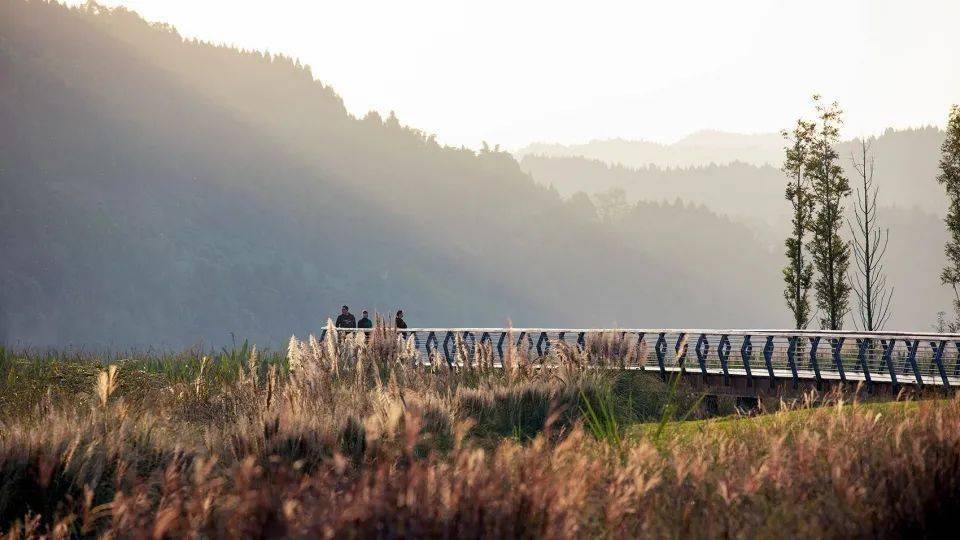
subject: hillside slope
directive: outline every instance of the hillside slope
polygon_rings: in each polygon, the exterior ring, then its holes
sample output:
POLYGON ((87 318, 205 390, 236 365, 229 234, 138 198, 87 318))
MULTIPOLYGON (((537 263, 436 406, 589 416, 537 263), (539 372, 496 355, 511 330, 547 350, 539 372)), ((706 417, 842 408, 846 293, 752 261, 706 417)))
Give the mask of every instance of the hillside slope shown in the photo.
MULTIPOLYGON (((537 145, 542 152, 523 154, 521 167, 543 185, 552 185, 564 196, 579 191, 594 193, 621 187, 634 200, 672 200, 676 198, 707 205, 725 214, 777 224, 788 211, 784 198, 785 177, 779 168, 782 158, 782 149, 763 164, 752 163, 748 155, 758 139, 770 147, 769 137, 714 134, 711 148, 728 157, 713 162, 700 160, 696 151, 687 151, 689 144, 664 145, 665 155, 649 156, 649 143, 630 141, 599 141, 577 146, 537 145), (673 166, 673 154, 681 155, 696 164, 673 166)), ((940 148, 945 133, 934 127, 900 130, 889 129, 880 136, 868 139, 876 162, 875 181, 887 203, 909 208, 915 206, 929 213, 944 213, 946 205, 942 187, 935 181, 940 148)), ((836 149, 851 179, 856 174, 852 166, 858 140, 841 142, 836 149)), ((707 135, 701 134, 688 139, 701 140, 707 135)))
MULTIPOLYGON (((0 116, 0 148, 0 342, 42 344, 184 345, 201 340, 222 344, 230 333, 268 343, 316 328, 343 303, 387 312, 402 306, 414 325, 555 325, 777 325, 785 323, 774 272, 751 283, 721 282, 695 261, 698 236, 668 252, 644 240, 643 229, 627 235, 597 218, 593 208, 534 183, 509 154, 442 147, 431 137, 373 113, 361 119, 348 116, 338 96, 294 60, 182 40, 172 29, 150 25, 131 12, 93 7, 70 9, 46 2, 0 1, 0 116)), ((767 253, 748 236, 730 239, 764 257, 767 253)))
MULTIPOLYGON (((896 292, 890 328, 928 330, 938 310, 950 310, 950 292, 940 285, 939 274, 946 261, 942 248, 948 236, 942 219, 946 199, 935 179, 938 145, 943 136, 941 131, 931 128, 921 130, 889 131, 871 142, 876 153, 875 185, 880 189, 878 197, 880 226, 890 228, 890 242, 884 265, 896 292)), ((645 201, 640 206, 650 206, 650 201, 672 202, 678 199, 705 206, 730 218, 732 224, 748 226, 778 257, 765 260, 771 270, 783 266, 782 246, 790 227, 789 205, 784 199, 785 180, 782 172, 771 166, 758 166, 742 163, 680 168, 645 167, 636 169, 582 157, 550 157, 527 155, 520 165, 538 181, 567 196, 582 192, 599 199, 621 189, 627 201, 645 201)), ((743 279, 761 278, 762 264, 751 263, 743 279)), ((668 222, 666 235, 683 234, 684 227, 668 222)), ((742 243, 717 239, 728 249, 740 250, 742 243)), ((839 153, 849 156, 852 145, 848 142, 841 145, 839 153)), ((848 215, 852 220, 853 198, 847 202, 848 215)), ((852 186, 856 187, 855 171, 849 170, 852 186)), ((726 239, 742 238, 725 230, 726 239)), ((850 238, 846 225, 840 234, 850 238)), ((849 158, 843 162, 850 169, 852 162, 849 158)))

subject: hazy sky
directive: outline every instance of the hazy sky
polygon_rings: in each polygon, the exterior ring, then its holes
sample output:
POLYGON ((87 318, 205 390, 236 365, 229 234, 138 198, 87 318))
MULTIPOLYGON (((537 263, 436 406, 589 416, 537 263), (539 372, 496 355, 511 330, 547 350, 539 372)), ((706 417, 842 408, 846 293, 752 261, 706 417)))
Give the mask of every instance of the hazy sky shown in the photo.
POLYGON ((590 1, 369 1, 107 0, 106 5, 126 4, 150 20, 170 22, 186 36, 293 55, 312 66, 315 77, 335 87, 352 113, 395 110, 401 121, 435 134, 445 143, 475 147, 483 140, 513 148, 534 141, 582 142, 594 138, 625 137, 670 142, 701 128, 741 132, 770 132, 788 126, 809 108, 809 95, 815 91, 839 101, 847 112, 846 135, 870 134, 889 126, 943 125, 950 104, 960 102, 960 59, 956 37, 960 0, 860 1, 727 1, 705 0, 632 2, 590 1))

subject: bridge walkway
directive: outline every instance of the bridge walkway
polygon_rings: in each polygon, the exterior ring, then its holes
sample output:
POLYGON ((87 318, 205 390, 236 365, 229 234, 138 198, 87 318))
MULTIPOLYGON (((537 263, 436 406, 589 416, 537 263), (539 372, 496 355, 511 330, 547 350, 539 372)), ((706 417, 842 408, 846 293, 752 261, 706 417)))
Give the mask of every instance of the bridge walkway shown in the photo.
POLYGON ((912 332, 872 332, 763 329, 758 330, 694 329, 569 329, 547 328, 409 328, 400 332, 420 351, 422 362, 444 361, 451 365, 472 361, 481 345, 500 364, 510 354, 516 355, 517 361, 548 364, 562 348, 567 356, 579 354, 588 359, 605 358, 622 367, 658 372, 663 376, 673 372, 722 378, 724 385, 732 377, 745 378, 748 384, 755 380, 813 381, 818 385, 832 382, 892 385, 896 389, 903 385, 951 387, 960 385, 960 334, 912 332))

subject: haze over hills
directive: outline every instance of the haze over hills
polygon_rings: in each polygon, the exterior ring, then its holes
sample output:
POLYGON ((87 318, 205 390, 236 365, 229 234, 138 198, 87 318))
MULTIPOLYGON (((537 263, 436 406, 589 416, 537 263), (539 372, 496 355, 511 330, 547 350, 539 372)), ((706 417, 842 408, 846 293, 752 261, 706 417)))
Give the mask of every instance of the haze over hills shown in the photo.
POLYGON ((712 164, 722 165, 737 162, 759 165, 778 164, 781 159, 783 141, 778 134, 737 134, 711 130, 703 130, 687 136, 672 144, 664 144, 647 141, 621 139, 593 140, 587 143, 568 145, 553 143, 533 143, 517 150, 513 153, 521 158, 531 155, 551 157, 584 157, 633 168, 653 166, 664 168, 701 166, 712 164))
MULTIPOLYGON (((290 335, 316 329, 343 303, 388 312, 403 306, 413 325, 609 325, 780 325, 787 319, 778 299, 778 272, 759 273, 751 283, 732 275, 720 277, 699 263, 698 249, 712 247, 693 230, 682 231, 683 245, 672 245, 637 224, 602 221, 589 200, 564 201, 557 192, 536 184, 507 153, 442 147, 431 137, 374 113, 358 119, 347 114, 336 92, 313 79, 309 69, 290 59, 182 40, 171 28, 150 25, 129 11, 6 0, 0 6, 0 124, 16 128, 0 133, 0 232, 0 341, 33 344, 182 345, 197 342, 224 343, 230 333, 275 345, 290 335)), ((772 257, 745 229, 701 208, 683 212, 744 245, 742 251, 719 253, 723 266, 733 267, 741 256, 772 257)))
MULTIPOLYGON (((641 140, 630 140, 621 138, 591 141, 583 144, 533 143, 512 152, 520 159, 529 156, 552 157, 582 157, 632 168, 685 168, 740 163, 778 168, 782 162, 784 139, 777 133, 753 134, 730 133, 717 130, 701 130, 687 136, 672 144, 664 144, 641 140)), ((879 136, 868 137, 868 140, 878 140, 878 149, 893 153, 897 161, 906 156, 913 158, 925 158, 932 141, 943 141, 943 133, 939 128, 927 126, 919 128, 897 129, 889 128, 879 136)), ((838 147, 841 156, 846 158, 858 139, 842 142, 838 147)))
MULTIPOLYGON (((729 216, 733 222, 753 232, 770 249, 780 253, 791 222, 789 208, 784 198, 785 175, 772 165, 760 166, 737 161, 724 165, 715 164, 672 168, 653 165, 636 168, 584 157, 527 155, 521 159, 521 167, 537 180, 566 196, 584 192, 603 202, 622 189, 625 204, 634 201, 688 201, 729 216)), ((887 130, 882 136, 869 139, 876 160, 875 185, 879 188, 880 220, 892 233, 885 266, 897 291, 892 326, 921 328, 932 306, 944 306, 948 295, 938 284, 940 271, 944 263, 942 248, 947 237, 941 216, 945 213, 945 199, 936 179, 939 151, 944 135, 938 128, 887 130)), ((854 188, 856 183, 851 157, 856 141, 847 141, 837 146, 854 188)), ((773 268, 783 264, 782 258, 769 263, 773 268)), ((852 200, 847 203, 848 214, 853 208, 852 200)), ((729 146, 735 152, 735 136, 729 146)), ((739 249, 732 242, 726 248, 739 249)))
MULTIPOLYGON (((729 215, 752 220, 760 220, 768 226, 784 224, 788 209, 784 199, 785 178, 778 163, 762 165, 752 164, 734 157, 749 152, 749 147, 737 147, 738 136, 732 136, 724 146, 731 160, 692 166, 674 167, 658 163, 632 167, 627 156, 620 155, 626 161, 613 161, 600 158, 598 147, 582 148, 591 152, 581 155, 527 154, 520 160, 521 166, 539 182, 553 187, 566 197, 577 192, 596 193, 616 188, 625 190, 630 200, 671 200, 678 198, 704 205, 729 215)), ((880 136, 868 139, 875 161, 875 182, 881 190, 881 204, 892 206, 917 207, 927 212, 942 214, 947 206, 940 187, 935 180, 940 146, 944 137, 943 132, 935 127, 898 130, 890 129, 880 136)), ((836 147, 849 178, 855 175, 851 159, 858 141, 845 141, 836 147)), ((782 161, 782 148, 775 158, 782 161)), ((728 135, 713 134, 721 139, 728 135)))
MULTIPOLYGON (((40 345, 179 345, 226 342, 230 333, 270 345, 317 328, 343 304, 387 312, 403 307, 414 326, 523 326, 770 327, 788 324, 781 291, 782 247, 760 236, 743 212, 760 203, 773 214, 785 206, 776 169, 743 164, 683 171, 634 171, 579 159, 524 158, 522 166, 507 152, 446 147, 391 115, 350 116, 335 91, 315 80, 309 68, 288 58, 183 40, 171 27, 148 24, 133 12, 91 6, 72 9, 50 3, 3 0, 0 11, 0 125, 15 127, 0 132, 0 342, 40 345), (601 200, 570 192, 622 184, 631 199, 601 200), (657 192, 643 185, 643 175, 663 175, 657 192)), ((924 329, 950 301, 926 294, 894 313, 892 326, 924 329)), ((908 269, 899 278, 940 293, 934 277, 908 269)), ((922 248, 927 266, 939 265, 940 237, 922 248)), ((935 167, 936 160, 917 154, 917 167, 935 167)))
MULTIPOLYGON (((783 157, 783 139, 777 135, 741 135, 704 130, 672 145, 620 140, 598 141, 576 146, 550 145, 531 145, 519 153, 522 168, 541 184, 553 187, 566 197, 580 191, 592 194, 622 188, 630 201, 671 201, 679 199, 696 203, 751 224, 767 238, 780 241, 789 227, 789 211, 784 199, 785 178, 779 167, 783 157)), ((947 208, 941 187, 935 180, 940 146, 945 135, 938 127, 887 129, 881 136, 867 138, 876 163, 875 180, 881 191, 880 204, 915 209, 942 216, 947 208)), ((838 153, 849 177, 854 177, 853 156, 860 142, 855 139, 837 144, 838 153)))

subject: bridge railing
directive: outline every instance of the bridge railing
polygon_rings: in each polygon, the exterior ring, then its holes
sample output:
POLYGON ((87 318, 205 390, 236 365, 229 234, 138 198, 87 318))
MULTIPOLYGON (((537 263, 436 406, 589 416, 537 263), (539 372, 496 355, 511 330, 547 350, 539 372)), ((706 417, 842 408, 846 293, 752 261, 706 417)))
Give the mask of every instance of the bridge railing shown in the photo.
POLYGON ((856 382, 946 386, 960 385, 960 334, 932 333, 829 331, 767 329, 753 330, 699 329, 568 329, 546 328, 411 328, 399 331, 407 338, 411 338, 426 362, 436 360, 457 363, 457 347, 461 348, 460 358, 471 358, 478 344, 485 343, 500 362, 511 348, 526 362, 549 362, 553 351, 558 347, 598 354, 601 350, 617 356, 627 368, 657 371, 664 376, 672 372, 722 376, 725 382, 731 377, 786 379, 796 384, 801 380, 856 382))

